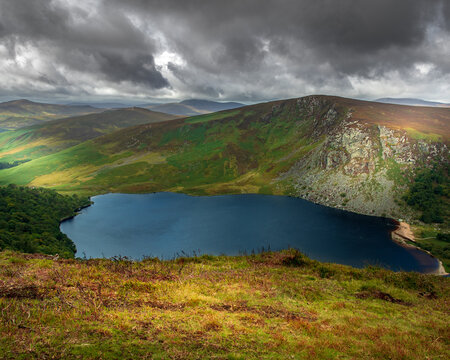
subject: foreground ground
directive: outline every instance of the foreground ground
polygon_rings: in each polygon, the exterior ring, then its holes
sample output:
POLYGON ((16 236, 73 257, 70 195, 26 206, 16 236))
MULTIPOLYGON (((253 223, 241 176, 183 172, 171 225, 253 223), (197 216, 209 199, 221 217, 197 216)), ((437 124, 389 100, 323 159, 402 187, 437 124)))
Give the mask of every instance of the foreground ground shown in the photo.
POLYGON ((7 251, 0 253, 0 353, 3 358, 52 358, 197 359, 204 358, 227 359, 326 359, 330 358, 401 359, 444 359, 450 356, 449 302, 450 279, 411 273, 396 273, 373 267, 360 270, 341 265, 325 264, 310 260, 293 250, 237 257, 217 257, 203 256, 162 262, 154 258, 134 263, 125 259, 99 260, 63 260, 44 255, 29 255, 7 251))

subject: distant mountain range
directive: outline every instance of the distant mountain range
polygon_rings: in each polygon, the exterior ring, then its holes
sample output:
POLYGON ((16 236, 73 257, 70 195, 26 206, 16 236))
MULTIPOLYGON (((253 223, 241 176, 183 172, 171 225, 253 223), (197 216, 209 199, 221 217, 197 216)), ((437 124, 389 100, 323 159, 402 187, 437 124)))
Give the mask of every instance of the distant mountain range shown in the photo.
POLYGON ((450 107, 450 103, 444 103, 431 101, 421 100, 423 99, 407 98, 380 98, 373 101, 377 102, 403 105, 416 106, 420 106, 441 107, 450 107))
POLYGON ((233 109, 245 106, 245 104, 234 102, 221 102, 199 99, 190 99, 179 102, 163 103, 146 103, 134 105, 117 102, 118 103, 90 103, 86 104, 82 103, 72 103, 68 105, 89 105, 98 108, 125 108, 135 106, 173 115, 186 116, 192 116, 205 114, 220 111, 233 109))
POLYGON ((219 111, 228 110, 239 108, 245 106, 244 104, 235 102, 218 102, 206 100, 192 99, 190 100, 185 100, 180 102, 161 104, 145 104, 140 106, 142 107, 156 111, 163 112, 169 114, 184 116, 192 116, 210 113, 219 111))
POLYGON ((73 103, 69 103, 65 105, 74 106, 90 106, 95 108, 104 109, 110 109, 129 108, 135 106, 135 104, 126 103, 118 102, 92 102, 87 103, 79 102, 75 102, 73 103))
POLYGON ((69 117, 102 111, 91 106, 83 105, 63 105, 39 103, 34 102, 24 99, 17 100, 0 103, 0 130, 11 130, 21 128, 21 127, 33 125, 60 118, 69 117))
MULTIPOLYGON (((120 103, 72 103, 64 105, 55 104, 39 103, 24 99, 0 103, 0 132, 40 124, 57 119, 102 112, 106 109, 122 109, 131 108, 130 104, 120 103)), ((241 107, 246 105, 235 102, 219 102, 204 100, 192 99, 174 103, 149 103, 140 105, 138 107, 160 113, 164 113, 172 116, 190 116, 206 114, 219 111, 233 109, 241 107)))

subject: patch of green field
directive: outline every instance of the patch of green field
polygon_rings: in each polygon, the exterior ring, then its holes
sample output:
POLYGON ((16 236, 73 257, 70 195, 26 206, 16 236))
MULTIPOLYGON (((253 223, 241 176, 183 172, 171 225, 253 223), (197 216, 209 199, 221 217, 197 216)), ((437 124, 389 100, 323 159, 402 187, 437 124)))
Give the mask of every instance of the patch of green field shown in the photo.
POLYGON ((420 225, 417 224, 412 227, 415 237, 415 241, 414 245, 418 246, 430 252, 434 255, 441 260, 446 272, 450 273, 450 248, 449 233, 445 230, 437 228, 432 225, 428 225, 424 224, 420 225))
POLYGON ((95 149, 91 142, 86 142, 81 144, 54 154, 42 157, 10 169, 1 170, 0 175, 0 184, 6 185, 4 184, 14 183, 20 185, 25 185, 31 183, 36 177, 71 168, 84 164, 100 165, 109 161, 108 156, 102 154, 95 149))
POLYGON ((406 130, 409 136, 413 139, 420 140, 424 140, 428 142, 441 142, 442 140, 442 136, 437 134, 431 133, 427 133, 421 132, 412 128, 407 128, 404 130, 406 130))

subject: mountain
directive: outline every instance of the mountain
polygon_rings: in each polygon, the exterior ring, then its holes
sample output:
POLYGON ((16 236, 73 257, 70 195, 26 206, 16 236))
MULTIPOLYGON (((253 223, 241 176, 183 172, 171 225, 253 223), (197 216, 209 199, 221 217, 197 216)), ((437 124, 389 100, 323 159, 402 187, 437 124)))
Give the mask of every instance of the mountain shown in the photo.
POLYGON ((45 155, 73 146, 82 142, 126 127, 155 122, 171 120, 178 117, 175 116, 139 108, 125 108, 127 109, 109 110, 97 113, 49 121, 41 125, 36 125, 29 127, 3 133, 0 133, 0 163, 9 163, 9 162, 30 160, 45 155))
POLYGON ((233 109, 245 106, 245 105, 240 103, 234 102, 217 102, 205 100, 192 99, 190 100, 185 100, 177 103, 157 104, 151 104, 143 105, 141 106, 149 109, 166 113, 171 114, 183 116, 191 116, 210 113, 220 111, 233 109))
POLYGON ((93 107, 85 105, 75 105, 71 106, 67 105, 50 104, 33 102, 25 99, 16 100, 0 103, 0 110, 3 112, 9 112, 17 114, 36 114, 45 113, 65 115, 69 115, 75 112, 83 112, 96 111, 93 107))
POLYGON ((73 106, 90 106, 95 108, 104 109, 115 109, 133 107, 133 104, 124 103, 118 102, 87 102, 89 103, 83 102, 78 102, 80 103, 74 102, 76 103, 69 103, 66 105, 73 106))
POLYGON ((380 98, 373 101, 377 102, 402 105, 419 106, 440 107, 450 107, 450 104, 446 103, 437 102, 422 100, 423 99, 407 98, 380 98))
POLYGON ((85 114, 99 112, 100 110, 90 106, 76 106, 49 104, 32 102, 28 100, 23 99, 0 103, 0 130, 12 130, 41 123, 55 119, 85 114))
POLYGON ((245 106, 244 104, 235 102, 217 102, 205 100, 192 99, 188 100, 180 101, 180 104, 190 106, 203 111, 213 112, 225 110, 229 110, 245 106))
POLYGON ((286 194, 301 197, 318 203, 366 214, 388 216, 396 218, 411 218, 416 210, 405 205, 402 199, 419 168, 447 164, 450 129, 450 109, 393 105, 328 96, 310 96, 301 98, 258 104, 210 114, 125 128, 0 172, 0 184, 14 183, 26 185, 51 187, 61 191, 86 193, 174 191, 196 194, 257 193, 286 194))

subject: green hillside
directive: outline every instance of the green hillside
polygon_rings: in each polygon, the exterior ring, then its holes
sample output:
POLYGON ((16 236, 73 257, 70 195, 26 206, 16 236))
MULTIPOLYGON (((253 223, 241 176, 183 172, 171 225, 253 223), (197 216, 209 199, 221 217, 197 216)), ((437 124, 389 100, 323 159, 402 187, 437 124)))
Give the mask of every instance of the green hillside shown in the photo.
POLYGON ((98 113, 51 121, 41 125, 37 125, 16 130, 0 133, 0 163, 8 163, 16 161, 21 161, 30 160, 62 150, 88 140, 117 130, 123 128, 131 126, 174 119, 176 116, 161 113, 139 108, 126 108, 128 109, 109 110, 98 113))
POLYGON ((77 106, 50 104, 38 103, 23 99, 0 103, 0 130, 12 130, 24 127, 43 123, 51 120, 84 114, 100 112, 102 110, 89 106, 77 106))
MULTIPOLYGON (((268 104, 248 108, 190 118, 186 120, 178 120, 126 129, 78 145, 45 157, 39 158, 11 169, 2 170, 0 177, 2 183, 10 183, 51 186, 59 190, 94 193, 108 191, 139 191, 179 189, 197 193, 235 192, 248 185, 248 192, 256 192, 260 186, 270 185, 270 181, 283 167, 283 162, 278 163, 277 168, 268 169, 276 161, 289 152, 293 146, 303 145, 306 151, 313 145, 306 131, 302 133, 297 126, 293 126, 296 119, 289 106, 282 115, 272 117, 270 123, 259 118, 273 105, 268 104), (233 184, 244 176, 243 183, 233 184)), ((307 121, 299 127, 306 130, 310 121, 307 121)), ((292 163, 293 159, 286 163, 292 163)))
POLYGON ((437 240, 437 235, 449 233, 449 205, 448 147, 450 136, 450 109, 402 106, 323 96, 310 96, 304 98, 284 100, 170 121, 163 121, 168 115, 158 115, 142 109, 125 109, 52 122, 40 127, 27 128, 0 135, 0 163, 18 165, 0 170, 0 183, 48 187, 63 193, 89 195, 111 192, 143 193, 157 191, 183 192, 196 195, 247 193, 281 194, 296 196, 325 205, 371 215, 385 216, 415 222, 417 239, 428 239, 418 244, 439 255, 448 270, 450 255, 447 243, 437 240), (418 169, 440 172, 439 181, 422 183, 418 169), (431 231, 419 221, 432 222, 431 236, 420 235, 431 231), (120 126, 127 126, 140 122, 150 123, 113 131, 120 126))

